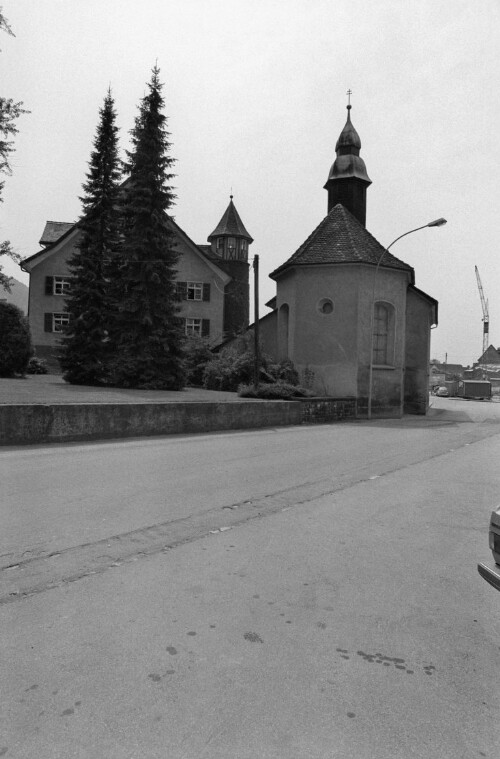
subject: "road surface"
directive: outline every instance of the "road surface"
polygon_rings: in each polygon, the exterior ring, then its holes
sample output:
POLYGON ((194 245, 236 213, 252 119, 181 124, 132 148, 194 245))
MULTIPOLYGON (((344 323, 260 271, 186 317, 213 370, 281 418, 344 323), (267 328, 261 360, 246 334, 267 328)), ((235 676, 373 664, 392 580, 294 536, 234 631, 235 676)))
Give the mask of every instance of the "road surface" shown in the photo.
POLYGON ((0 756, 28 759, 69 757, 205 759, 368 759, 497 757, 500 744, 500 596, 476 573, 477 560, 490 560, 487 539, 489 513, 499 499, 500 404, 434 399, 435 409, 427 419, 421 418, 91 444, 6 449, 0 453, 1 532, 0 611, 2 625, 0 756))

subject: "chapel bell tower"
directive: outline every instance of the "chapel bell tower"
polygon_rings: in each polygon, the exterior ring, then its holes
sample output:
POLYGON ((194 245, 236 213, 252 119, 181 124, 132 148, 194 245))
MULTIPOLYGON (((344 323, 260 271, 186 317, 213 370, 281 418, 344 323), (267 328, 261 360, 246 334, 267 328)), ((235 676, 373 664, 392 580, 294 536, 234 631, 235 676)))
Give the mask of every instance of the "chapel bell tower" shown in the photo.
MULTIPOLYGON (((330 170, 328 178, 324 187, 328 192, 328 214, 336 204, 341 204, 355 216, 363 226, 366 226, 366 191, 371 182, 367 174, 365 163, 359 155, 361 144, 359 136, 351 122, 350 111, 352 107, 349 102, 347 107, 348 114, 346 123, 337 141, 335 149, 337 156, 330 170)), ((349 99, 352 92, 348 91, 349 99)))

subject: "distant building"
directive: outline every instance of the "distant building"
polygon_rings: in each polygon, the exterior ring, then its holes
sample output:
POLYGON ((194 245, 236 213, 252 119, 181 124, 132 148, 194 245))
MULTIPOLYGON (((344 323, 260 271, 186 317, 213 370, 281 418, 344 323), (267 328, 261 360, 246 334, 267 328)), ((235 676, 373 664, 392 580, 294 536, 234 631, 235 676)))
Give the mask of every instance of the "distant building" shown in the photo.
POLYGON ((482 355, 474 366, 486 367, 490 365, 496 367, 500 368, 500 348, 496 349, 491 344, 487 349, 482 355))
MULTIPOLYGON (((229 204, 218 225, 208 238, 209 245, 196 245, 173 220, 169 220, 175 235, 177 249, 180 253, 176 280, 181 299, 180 315, 183 320, 185 333, 206 338, 210 346, 215 347, 226 338, 233 336, 248 326, 249 314, 249 275, 248 252, 252 239, 241 221, 231 195, 229 204)), ((40 240, 41 250, 22 262, 21 268, 30 274, 28 317, 35 349, 38 356, 46 359, 53 371, 59 371, 57 356, 60 337, 70 318, 64 303, 71 286, 71 274, 67 264, 79 242, 80 234, 78 224, 48 221, 40 240)))
POLYGON ((465 373, 465 379, 488 380, 491 384, 492 395, 500 395, 500 347, 496 350, 493 345, 490 345, 477 362, 473 364, 473 368, 465 373))
POLYGON ((370 390, 370 367, 372 375, 372 414, 384 416, 400 416, 403 412, 426 413, 428 406, 428 383, 431 327, 437 324, 438 301, 415 287, 414 269, 387 251, 383 258, 384 248, 365 228, 367 187, 371 184, 364 161, 360 156, 361 141, 351 122, 349 104, 347 120, 336 144, 336 158, 330 170, 325 187, 328 193, 327 215, 294 254, 269 275, 276 283, 276 297, 269 302, 272 312, 260 319, 259 328, 264 350, 276 359, 291 359, 306 384, 310 384, 316 393, 327 396, 357 398, 358 416, 366 415, 370 390))

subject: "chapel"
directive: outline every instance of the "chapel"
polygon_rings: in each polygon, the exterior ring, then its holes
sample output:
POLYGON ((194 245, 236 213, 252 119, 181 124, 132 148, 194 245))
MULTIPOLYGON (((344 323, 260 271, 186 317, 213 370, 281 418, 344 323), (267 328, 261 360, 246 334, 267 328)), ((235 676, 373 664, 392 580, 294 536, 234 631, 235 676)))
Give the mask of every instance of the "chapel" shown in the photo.
POLYGON ((438 301, 416 287, 414 269, 385 249, 366 228, 367 190, 371 183, 364 161, 360 155, 361 140, 351 120, 351 104, 347 108, 347 119, 335 145, 336 156, 324 186, 327 192, 327 214, 296 251, 270 274, 276 285, 276 295, 267 305, 273 310, 259 321, 262 349, 277 360, 291 359, 305 384, 320 396, 357 399, 357 416, 400 416, 404 413, 426 413, 428 406, 428 380, 431 328, 437 324, 438 301))

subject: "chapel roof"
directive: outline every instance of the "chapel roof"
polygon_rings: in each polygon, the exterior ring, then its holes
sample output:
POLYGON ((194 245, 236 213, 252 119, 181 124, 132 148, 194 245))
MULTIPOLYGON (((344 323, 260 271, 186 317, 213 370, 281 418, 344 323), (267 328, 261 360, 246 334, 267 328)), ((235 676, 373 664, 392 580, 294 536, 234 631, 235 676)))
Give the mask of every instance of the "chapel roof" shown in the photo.
MULTIPOLYGON (((342 204, 337 204, 291 257, 269 275, 274 278, 288 268, 299 265, 315 265, 356 263, 377 265, 385 249, 348 210, 342 204)), ((390 253, 386 252, 380 267, 404 270, 413 273, 413 268, 390 253)))

